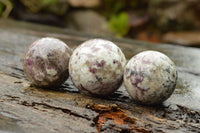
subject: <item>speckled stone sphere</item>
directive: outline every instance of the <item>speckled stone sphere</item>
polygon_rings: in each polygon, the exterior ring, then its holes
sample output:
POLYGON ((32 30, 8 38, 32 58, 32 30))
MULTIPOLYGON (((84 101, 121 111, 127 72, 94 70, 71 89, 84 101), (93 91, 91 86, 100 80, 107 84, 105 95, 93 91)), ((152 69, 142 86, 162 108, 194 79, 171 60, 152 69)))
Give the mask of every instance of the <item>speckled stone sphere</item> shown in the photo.
POLYGON ((161 103, 171 96, 176 86, 177 78, 177 72, 175 64, 165 55, 162 53, 154 51, 145 51, 138 54, 131 58, 131 59, 127 64, 124 71, 124 83, 126 88, 128 92, 135 101, 144 104, 148 105, 159 104, 161 103))
POLYGON ((82 44, 77 48, 74 51, 70 59, 69 66, 69 72, 73 82, 76 87, 82 92, 86 94, 93 95, 104 96, 109 94, 117 90, 120 86, 122 82, 123 78, 123 71, 126 61, 125 57, 120 48, 113 43, 109 41, 100 39, 94 39, 87 41, 82 44))
POLYGON ((68 70, 68 66, 71 53, 70 49, 64 42, 54 38, 47 37, 36 41, 31 45, 29 47, 24 57, 23 66, 25 74, 30 81, 35 85, 41 87, 56 87, 60 85, 67 79, 69 75, 68 70))

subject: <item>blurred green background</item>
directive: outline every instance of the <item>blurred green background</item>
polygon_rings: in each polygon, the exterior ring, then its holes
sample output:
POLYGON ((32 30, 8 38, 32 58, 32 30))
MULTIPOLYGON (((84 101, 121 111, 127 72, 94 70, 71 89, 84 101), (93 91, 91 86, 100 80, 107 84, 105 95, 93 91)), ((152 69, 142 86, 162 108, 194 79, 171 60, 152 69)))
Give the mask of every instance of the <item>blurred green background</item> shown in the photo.
POLYGON ((200 40, 192 41, 196 38, 200 37, 199 28, 200 30, 200 1, 198 0, 0 0, 0 18, 6 18, 43 24, 49 25, 86 32, 93 34, 102 35, 131 38, 135 39, 148 41, 160 43, 161 42, 167 42, 177 44, 187 45, 191 46, 192 45, 199 46, 200 40), (181 42, 180 39, 184 39, 181 42))

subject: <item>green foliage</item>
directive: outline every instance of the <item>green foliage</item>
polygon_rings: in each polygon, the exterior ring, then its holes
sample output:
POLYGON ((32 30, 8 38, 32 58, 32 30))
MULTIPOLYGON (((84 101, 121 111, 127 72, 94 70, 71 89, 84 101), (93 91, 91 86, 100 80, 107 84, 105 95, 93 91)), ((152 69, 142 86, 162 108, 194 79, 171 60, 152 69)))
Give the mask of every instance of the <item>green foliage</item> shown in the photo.
POLYGON ((138 8, 139 7, 139 3, 142 1, 134 0, 132 1, 130 1, 129 6, 134 8, 138 8))
POLYGON ((103 0, 104 10, 105 16, 110 20, 109 23, 111 29, 119 36, 123 36, 127 35, 130 29, 129 20, 130 19, 128 14, 127 11, 136 9, 140 8, 140 5, 145 5, 145 1, 147 0, 140 1, 142 0, 116 0, 103 0))
POLYGON ((1 2, 0 4, 0 16, 2 16, 4 10, 4 6, 1 2))
POLYGON ((105 13, 106 17, 108 17, 109 19, 110 16, 115 15, 122 11, 126 6, 126 2, 125 2, 122 0, 117 0, 119 1, 113 0, 104 0, 105 5, 103 5, 107 8, 105 9, 106 15, 105 13))
POLYGON ((12 10, 13 8, 13 0, 0 0, 0 17, 2 17, 7 18, 12 10))
POLYGON ((119 36, 122 37, 120 36, 125 36, 129 31, 130 30, 129 23, 129 15, 125 12, 123 12, 117 15, 115 15, 112 17, 111 18, 109 22, 109 25, 112 30, 119 36))
POLYGON ((40 0, 41 4, 45 6, 48 5, 53 5, 58 3, 60 1, 58 0, 40 0))

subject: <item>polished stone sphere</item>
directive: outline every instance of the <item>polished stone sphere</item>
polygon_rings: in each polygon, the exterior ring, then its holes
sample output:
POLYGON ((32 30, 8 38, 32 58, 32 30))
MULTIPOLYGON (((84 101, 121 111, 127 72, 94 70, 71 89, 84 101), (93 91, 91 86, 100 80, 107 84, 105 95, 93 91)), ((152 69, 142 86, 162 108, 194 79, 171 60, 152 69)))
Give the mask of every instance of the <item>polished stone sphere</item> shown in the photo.
POLYGON ((101 39, 93 39, 85 42, 75 49, 70 59, 69 66, 69 72, 72 80, 75 86, 82 92, 86 94, 93 95, 103 96, 108 95, 117 90, 120 86, 122 82, 123 78, 123 72, 126 61, 124 54, 122 52, 119 47, 110 41, 101 39))
POLYGON ((71 51, 69 47, 62 41, 54 38, 46 37, 47 38, 43 38, 36 41, 31 45, 29 47, 25 54, 23 62, 23 66, 26 77, 31 81, 33 85, 41 87, 56 87, 62 84, 67 79, 69 75, 68 70, 68 65, 71 53, 71 51))
POLYGON ((174 90, 176 86, 177 80, 177 72, 175 64, 171 61, 171 59, 162 53, 155 51, 145 51, 138 54, 131 58, 129 62, 127 64, 124 71, 124 83, 127 90, 133 99, 135 101, 139 103, 148 105, 159 104, 161 103, 170 97, 174 90))

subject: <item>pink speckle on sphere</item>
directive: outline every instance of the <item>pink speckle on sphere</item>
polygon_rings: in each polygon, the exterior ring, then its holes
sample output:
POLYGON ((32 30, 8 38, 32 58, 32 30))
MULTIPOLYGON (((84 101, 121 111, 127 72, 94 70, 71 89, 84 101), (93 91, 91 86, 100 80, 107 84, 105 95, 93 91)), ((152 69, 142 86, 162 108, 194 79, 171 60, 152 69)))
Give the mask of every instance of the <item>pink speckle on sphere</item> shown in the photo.
POLYGON ((126 88, 128 92, 135 101, 140 103, 149 105, 153 104, 157 104, 161 103, 171 96, 176 86, 177 78, 177 73, 175 64, 165 55, 159 52, 153 51, 145 51, 136 55, 130 59, 130 60, 127 64, 124 71, 124 83, 126 88))
POLYGON ((82 92, 86 94, 104 96, 109 94, 117 90, 120 86, 122 82, 123 78, 123 71, 126 61, 125 57, 121 50, 113 43, 109 41, 101 39, 93 39, 88 41, 87 41, 82 44, 77 48, 74 51, 70 59, 69 66, 69 72, 73 82, 76 87, 82 92))
POLYGON ((47 38, 43 38, 36 41, 31 45, 29 47, 25 54, 23 64, 23 66, 25 74, 30 81, 35 85, 41 87, 55 87, 61 85, 68 77, 69 76, 68 71, 68 67, 69 59, 71 54, 71 50, 70 49, 64 42, 54 38, 46 37, 47 38))

